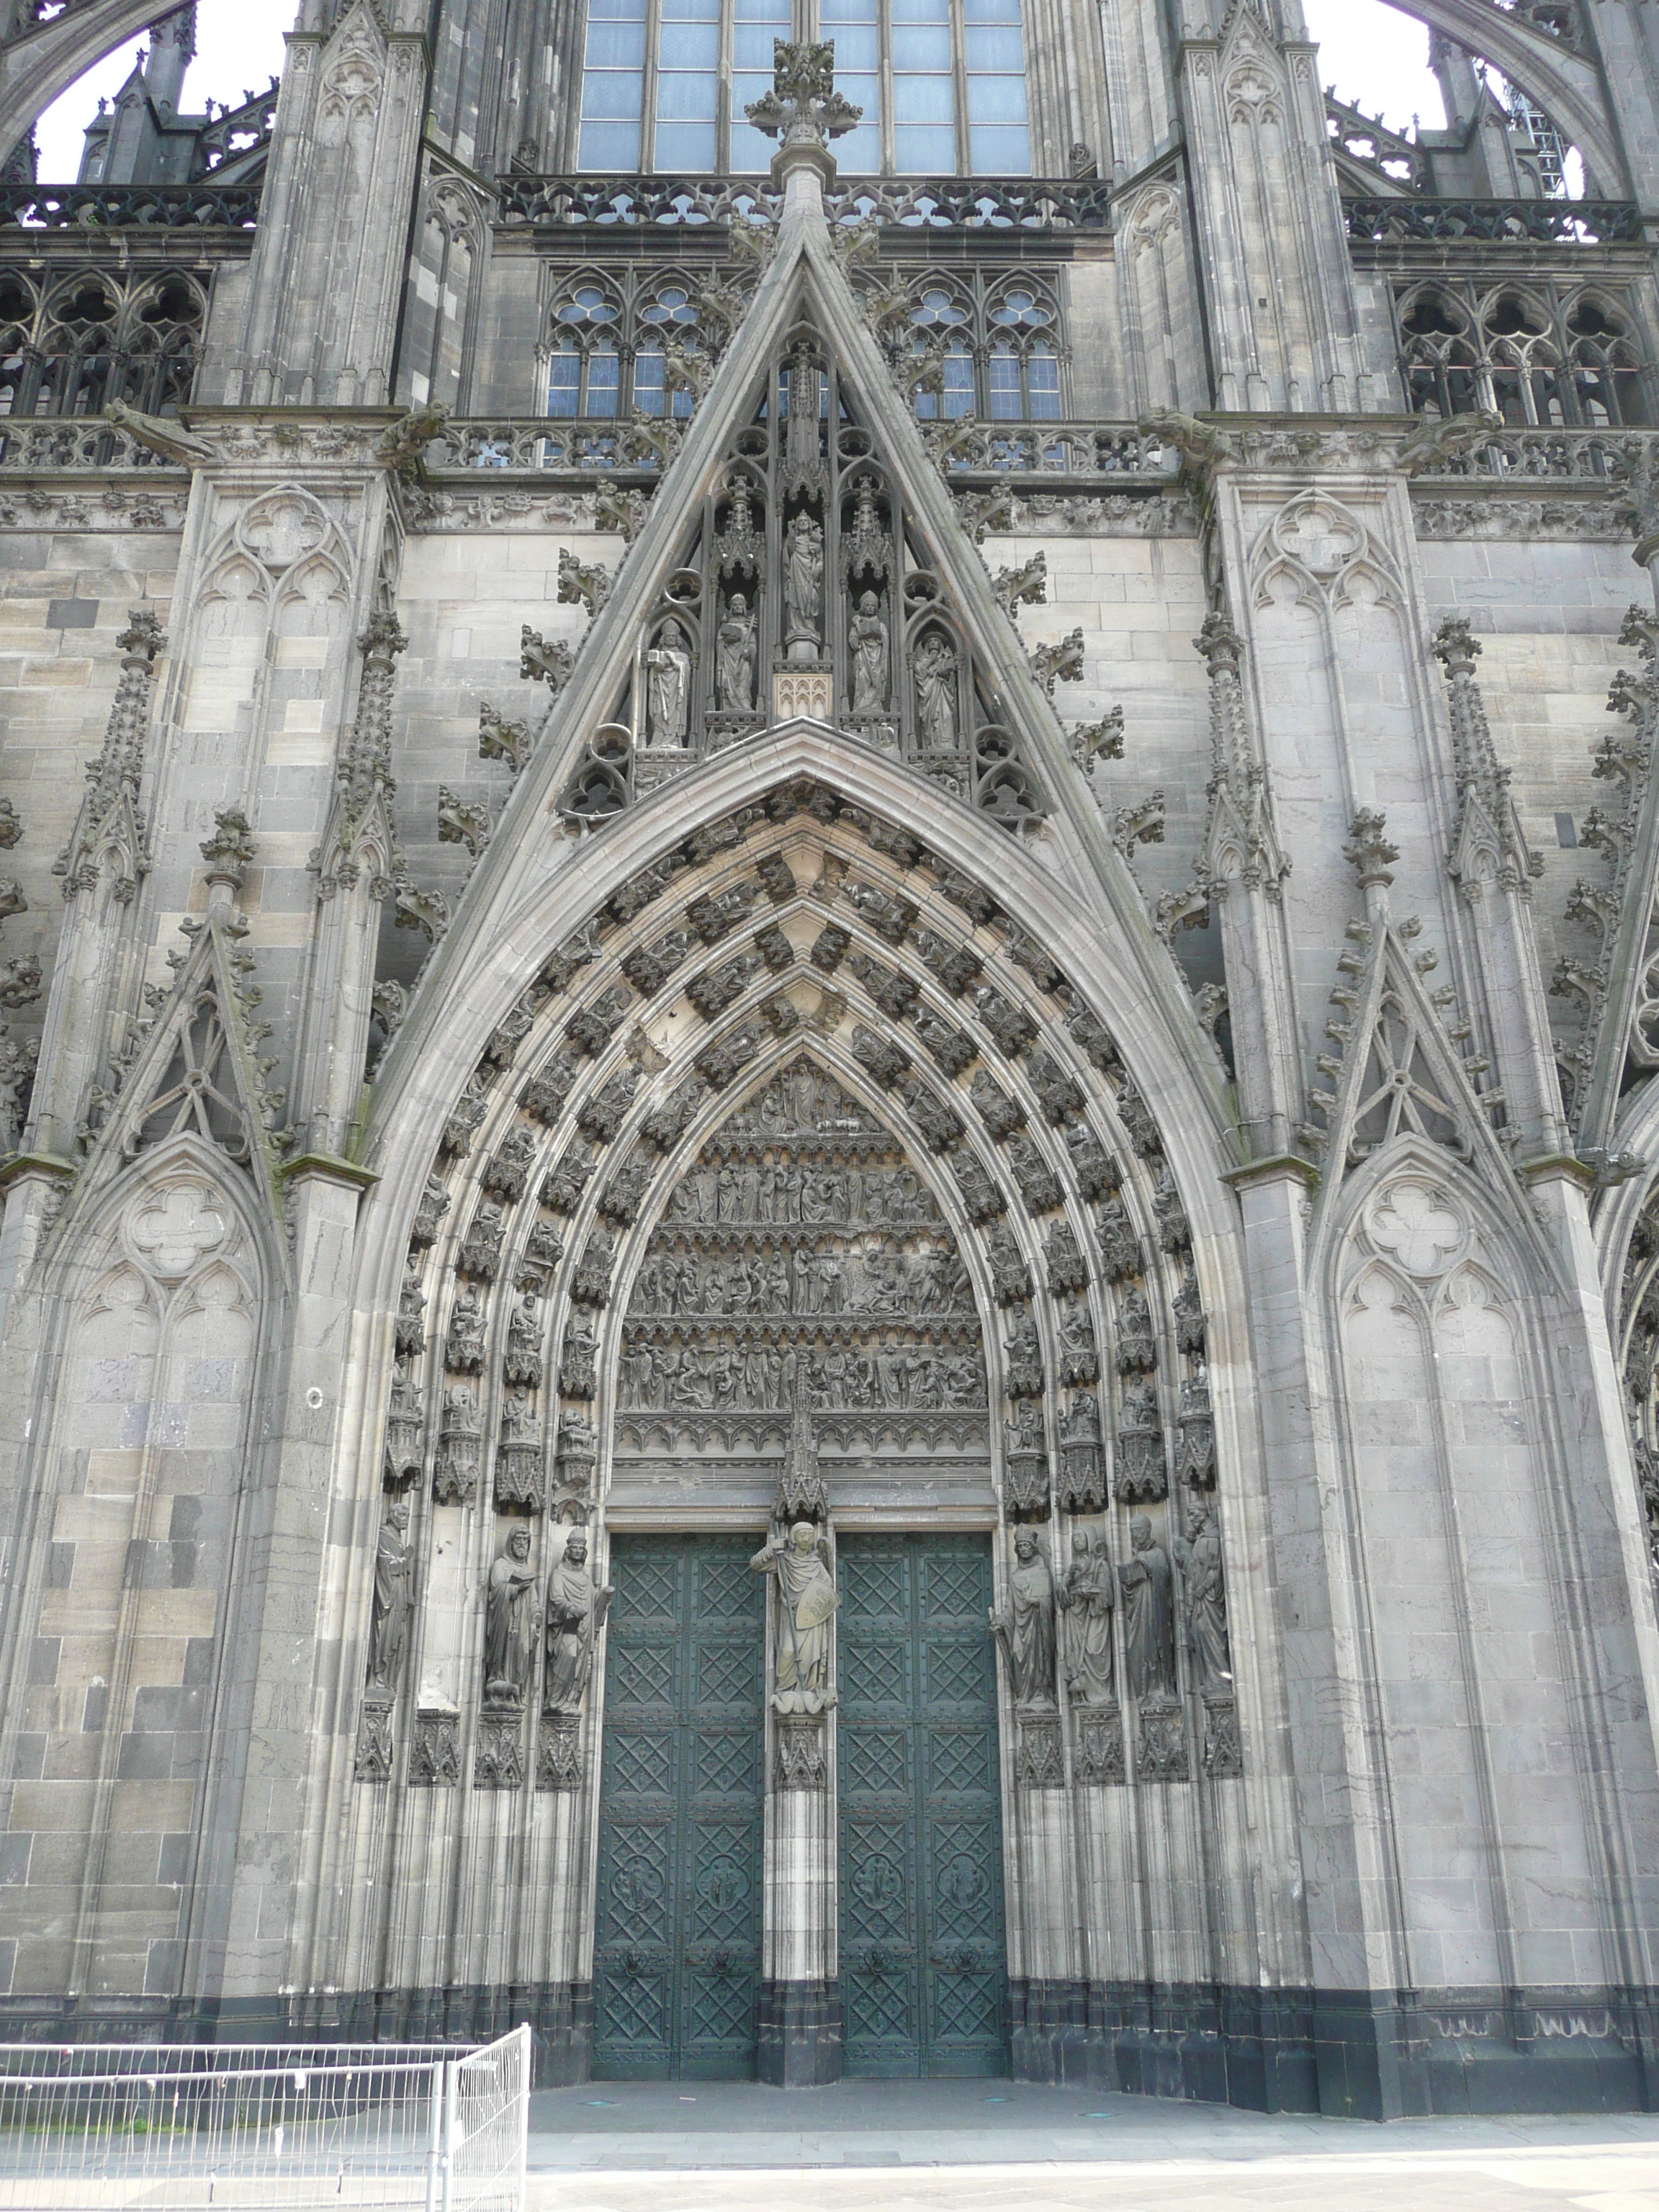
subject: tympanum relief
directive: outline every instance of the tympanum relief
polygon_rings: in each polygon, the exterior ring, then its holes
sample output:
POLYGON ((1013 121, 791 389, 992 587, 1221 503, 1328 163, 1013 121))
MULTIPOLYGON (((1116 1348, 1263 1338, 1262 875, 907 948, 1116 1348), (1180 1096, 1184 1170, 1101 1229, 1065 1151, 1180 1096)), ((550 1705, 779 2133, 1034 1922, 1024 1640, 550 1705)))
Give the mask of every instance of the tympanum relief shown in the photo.
POLYGON ((619 1354, 613 1497, 638 1498, 670 1485, 771 1505, 799 1406, 811 1411, 820 1470, 836 1502, 972 1493, 989 1502, 988 1405, 981 1325, 969 1277, 947 1223, 899 1139, 829 1076, 802 1060, 739 1108, 708 1142, 672 1194, 636 1274, 619 1354))

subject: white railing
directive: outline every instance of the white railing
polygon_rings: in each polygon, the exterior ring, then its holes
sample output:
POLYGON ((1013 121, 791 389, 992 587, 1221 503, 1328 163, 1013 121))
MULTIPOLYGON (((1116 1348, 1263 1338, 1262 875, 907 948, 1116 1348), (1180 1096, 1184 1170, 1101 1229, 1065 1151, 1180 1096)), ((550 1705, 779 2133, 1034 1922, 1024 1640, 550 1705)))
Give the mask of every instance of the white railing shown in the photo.
POLYGON ((444 2045, 0 2045, 0 2209, 12 2212, 109 2212, 137 2206, 173 2212, 321 2212, 321 2208, 417 2208, 417 2212, 524 2212, 532 2033, 526 2025, 487 2047, 462 2052, 444 2045))
POLYGON ((524 2212, 529 2091, 531 2084, 531 2031, 527 2024, 492 2044, 447 2065, 443 2106, 447 2154, 437 2176, 441 2193, 434 2201, 441 2212, 524 2212))

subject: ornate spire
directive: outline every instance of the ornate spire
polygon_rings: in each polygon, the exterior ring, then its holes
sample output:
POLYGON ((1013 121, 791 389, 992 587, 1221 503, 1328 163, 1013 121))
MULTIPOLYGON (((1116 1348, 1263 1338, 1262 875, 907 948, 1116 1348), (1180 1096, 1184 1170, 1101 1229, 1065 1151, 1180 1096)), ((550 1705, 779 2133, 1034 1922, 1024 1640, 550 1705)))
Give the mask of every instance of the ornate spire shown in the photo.
POLYGON ((336 784, 349 820, 362 818, 377 793, 391 798, 395 789, 391 767, 392 746, 391 713, 397 656, 406 648, 408 639, 391 611, 374 614, 358 643, 365 662, 356 721, 337 764, 336 784))
POLYGON ((1474 670, 1482 647, 1466 617, 1449 617, 1440 625, 1431 647, 1445 670, 1459 813, 1449 864, 1468 896, 1477 894, 1480 869, 1478 849, 1484 842, 1492 848, 1495 866, 1516 889, 1542 872, 1543 860, 1529 847, 1510 793, 1510 772, 1499 763, 1474 670))
POLYGON ((89 786, 68 844, 53 865, 53 873, 62 878, 65 901, 99 881, 100 864, 110 868, 115 895, 124 904, 131 901, 150 862, 137 810, 155 661, 166 641, 158 617, 148 609, 131 612, 129 626, 117 640, 124 656, 102 750, 86 768, 89 786))
POLYGON ((375 831, 367 841, 380 848, 382 866, 374 872, 386 878, 389 893, 392 863, 390 801, 395 788, 391 766, 392 737, 391 714, 397 655, 405 649, 407 638, 392 614, 381 611, 372 617, 358 642, 365 661, 356 719, 337 754, 335 775, 336 799, 321 845, 313 858, 323 896, 357 880, 367 834, 378 814, 375 831))
POLYGON ((827 1490, 819 1466, 816 1430, 810 1409, 805 1382, 796 1384, 790 1435, 779 1488, 775 1516, 785 1524, 801 1519, 827 1522, 829 1510, 827 1490))

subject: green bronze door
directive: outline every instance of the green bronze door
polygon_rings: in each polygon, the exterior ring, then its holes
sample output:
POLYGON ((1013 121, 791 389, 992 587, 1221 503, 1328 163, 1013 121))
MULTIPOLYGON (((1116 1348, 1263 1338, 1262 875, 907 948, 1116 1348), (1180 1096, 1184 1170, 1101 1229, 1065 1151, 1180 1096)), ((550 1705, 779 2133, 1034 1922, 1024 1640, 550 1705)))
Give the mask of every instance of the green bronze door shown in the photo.
POLYGON ((848 2074, 885 2076, 1000 2074, 1006 2071, 1005 1944, 996 1696, 991 1635, 992 1566, 988 1538, 968 1535, 848 1536, 839 1546, 838 1780, 840 1834, 840 1978, 845 2009, 845 2063, 848 2074))
POLYGON ((764 1631, 761 1579, 747 1567, 752 1542, 720 1538, 613 1538, 609 1574, 615 1589, 606 1646, 595 1958, 594 2075, 610 2078, 743 2078, 755 2073, 757 1993, 761 1964, 764 1631))

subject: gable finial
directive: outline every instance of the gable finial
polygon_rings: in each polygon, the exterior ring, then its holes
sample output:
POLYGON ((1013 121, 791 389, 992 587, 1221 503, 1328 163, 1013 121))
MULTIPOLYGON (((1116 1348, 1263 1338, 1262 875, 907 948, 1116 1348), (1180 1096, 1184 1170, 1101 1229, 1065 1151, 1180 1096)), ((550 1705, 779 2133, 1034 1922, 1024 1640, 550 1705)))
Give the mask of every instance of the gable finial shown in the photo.
POLYGON ((774 42, 774 88, 745 107, 746 117, 756 130, 781 142, 772 163, 773 183, 781 187, 792 172, 816 172, 823 185, 833 181, 836 168, 828 142, 854 129, 862 118, 863 110, 843 99, 834 86, 834 42, 777 41, 774 42))

